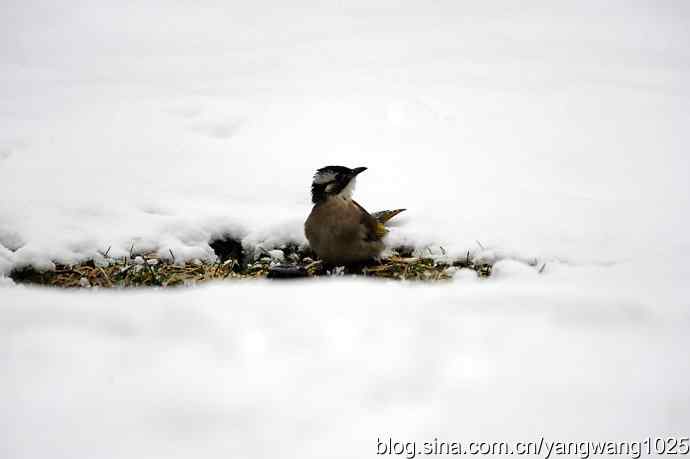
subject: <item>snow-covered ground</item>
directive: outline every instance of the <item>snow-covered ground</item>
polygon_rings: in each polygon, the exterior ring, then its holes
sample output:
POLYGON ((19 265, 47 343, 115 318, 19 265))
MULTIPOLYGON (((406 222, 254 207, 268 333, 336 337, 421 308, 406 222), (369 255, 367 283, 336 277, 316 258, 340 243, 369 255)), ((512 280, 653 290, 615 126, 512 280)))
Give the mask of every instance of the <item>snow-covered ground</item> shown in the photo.
POLYGON ((672 308, 673 297, 688 294, 663 276, 649 276, 647 286, 621 287, 631 276, 623 267, 589 269, 569 268, 542 277, 503 261, 493 281, 479 281, 473 273, 446 288, 346 280, 285 283, 251 282, 175 291, 148 291, 113 295, 13 288, 4 290, 0 336, 0 423, 2 427, 2 458, 143 458, 238 457, 353 458, 377 457, 377 438, 391 437, 400 441, 538 441, 543 434, 547 441, 641 441, 649 435, 688 435, 690 416, 689 310, 672 308))
POLYGON ((377 436, 483 438, 559 435, 564 439, 630 439, 649 434, 688 434, 690 405, 688 256, 690 252, 690 129, 690 7, 676 1, 556 2, 361 2, 42 2, 4 1, 0 20, 0 240, 0 413, 1 457, 374 457, 377 436), (309 210, 309 183, 314 169, 329 164, 370 167, 359 179, 356 197, 368 209, 407 207, 388 243, 409 243, 458 256, 481 245, 500 258, 495 277, 481 282, 461 272, 450 285, 422 287, 341 279, 291 284, 235 283, 175 291, 69 293, 19 287, 2 277, 14 267, 86 260, 109 248, 116 257, 135 247, 187 259, 212 257, 208 239, 225 233, 240 237, 248 247, 304 240, 301 225, 309 210), (548 263, 542 274, 516 260, 536 259, 548 263))

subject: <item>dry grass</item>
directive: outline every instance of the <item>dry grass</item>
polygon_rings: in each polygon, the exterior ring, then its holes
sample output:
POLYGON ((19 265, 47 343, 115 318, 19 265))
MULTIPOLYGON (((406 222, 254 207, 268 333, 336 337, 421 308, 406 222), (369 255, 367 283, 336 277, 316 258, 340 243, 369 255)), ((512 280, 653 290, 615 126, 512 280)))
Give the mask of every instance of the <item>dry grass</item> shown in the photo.
POLYGON ((214 263, 202 262, 181 264, 162 259, 153 254, 132 255, 118 259, 106 257, 107 263, 96 264, 93 260, 71 266, 57 265, 55 270, 42 272, 30 267, 14 271, 11 276, 16 282, 70 288, 98 287, 102 288, 161 287, 192 285, 212 280, 224 280, 256 278, 285 278, 351 275, 379 278, 416 281, 442 281, 451 278, 454 270, 458 268, 474 269, 481 278, 491 275, 491 266, 486 264, 475 265, 468 256, 450 263, 436 261, 431 258, 406 256, 398 254, 369 265, 343 268, 329 268, 310 258, 308 253, 302 253, 295 247, 286 247, 284 261, 279 262, 267 254, 250 263, 243 264, 240 260, 232 259, 214 263))

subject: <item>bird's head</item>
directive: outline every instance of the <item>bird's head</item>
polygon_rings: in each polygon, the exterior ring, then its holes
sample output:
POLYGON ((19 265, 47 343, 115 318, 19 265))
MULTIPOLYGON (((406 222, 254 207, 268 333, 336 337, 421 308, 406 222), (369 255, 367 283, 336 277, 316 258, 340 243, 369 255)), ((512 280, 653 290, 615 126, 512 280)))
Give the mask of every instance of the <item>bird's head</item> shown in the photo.
POLYGON ((366 167, 359 167, 352 169, 342 166, 326 166, 317 170, 313 178, 312 187, 312 200, 315 205, 324 201, 331 196, 337 196, 350 200, 355 186, 356 176, 367 169, 366 167))

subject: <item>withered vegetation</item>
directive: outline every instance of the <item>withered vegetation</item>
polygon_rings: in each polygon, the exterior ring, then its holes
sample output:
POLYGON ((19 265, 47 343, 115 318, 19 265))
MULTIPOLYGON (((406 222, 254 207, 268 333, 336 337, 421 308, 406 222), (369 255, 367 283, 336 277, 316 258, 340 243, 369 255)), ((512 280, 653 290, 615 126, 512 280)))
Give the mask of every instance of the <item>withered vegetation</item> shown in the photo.
POLYGON ((96 288, 163 287, 193 285, 209 281, 224 281, 265 278, 271 279, 310 278, 341 275, 413 281, 441 281, 450 279, 455 271, 462 268, 474 270, 480 278, 491 275, 491 264, 475 263, 468 254, 460 259, 440 261, 429 256, 412 256, 412 250, 401 247, 394 251, 393 255, 376 262, 365 265, 345 267, 329 267, 314 259, 313 254, 295 245, 285 245, 276 256, 275 251, 263 251, 257 256, 250 258, 235 251, 229 256, 221 253, 217 262, 198 261, 183 263, 176 262, 174 253, 170 252, 170 257, 162 258, 153 253, 136 254, 133 250, 126 256, 117 258, 109 257, 107 250, 100 261, 89 260, 75 265, 57 264, 55 270, 40 271, 32 267, 27 267, 14 271, 11 275, 15 282, 69 288, 96 288))

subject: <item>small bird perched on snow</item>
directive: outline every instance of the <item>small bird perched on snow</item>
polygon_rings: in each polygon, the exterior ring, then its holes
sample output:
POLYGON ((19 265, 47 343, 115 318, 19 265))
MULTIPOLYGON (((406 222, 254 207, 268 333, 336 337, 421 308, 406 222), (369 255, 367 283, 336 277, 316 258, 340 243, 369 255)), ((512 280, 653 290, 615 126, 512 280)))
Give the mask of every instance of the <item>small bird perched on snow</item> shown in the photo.
POLYGON ((362 167, 351 169, 341 166, 326 166, 316 171, 312 185, 312 199, 314 206, 305 223, 305 235, 317 256, 326 263, 337 266, 363 262, 377 258, 384 249, 383 237, 388 233, 384 223, 405 209, 378 212, 374 214, 370 214, 352 198, 356 177, 368 168, 362 167))

